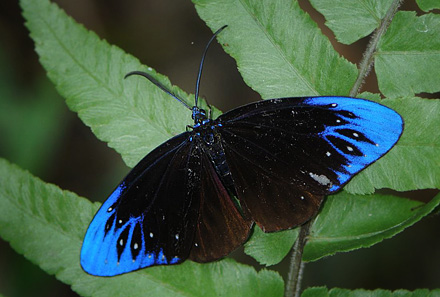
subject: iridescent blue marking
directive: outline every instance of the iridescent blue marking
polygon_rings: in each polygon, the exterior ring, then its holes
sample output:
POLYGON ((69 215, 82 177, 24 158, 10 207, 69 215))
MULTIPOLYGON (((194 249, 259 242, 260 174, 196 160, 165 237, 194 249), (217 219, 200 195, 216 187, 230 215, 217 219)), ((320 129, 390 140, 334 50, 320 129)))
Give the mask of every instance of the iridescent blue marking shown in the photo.
POLYGON ((175 264, 179 262, 180 258, 179 258, 176 256, 174 257, 170 260, 169 264, 175 264))
POLYGON ((138 244, 139 254, 133 260, 133 255, 131 251, 131 245, 135 226, 139 223, 142 228, 143 217, 131 218, 120 227, 116 229, 116 221, 114 221, 107 233, 103 232, 104 226, 116 210, 112 208, 124 189, 124 185, 122 183, 110 196, 96 215, 89 227, 85 236, 81 252, 81 264, 83 268, 87 273, 100 276, 112 276, 128 272, 153 265, 170 264, 176 264, 181 260, 175 257, 168 261, 161 249, 157 255, 153 252, 147 252, 145 248, 144 233, 141 227, 141 242, 135 242, 138 244), (122 253, 118 259, 117 245, 120 245, 119 239, 122 232, 129 228, 129 234, 126 242, 123 242, 124 248, 122 253))
MULTIPOLYGON (((360 99, 356 100, 352 100, 342 97, 316 97, 306 99, 304 103, 316 106, 322 106, 325 108, 330 108, 336 111, 348 111, 355 115, 355 118, 346 117, 343 113, 339 114, 346 122, 346 124, 325 127, 327 128, 321 135, 330 145, 348 160, 348 164, 342 164, 342 170, 335 172, 341 185, 345 184, 352 176, 374 162, 391 149, 398 140, 403 130, 403 121, 400 115, 388 107, 369 101, 360 99), (345 153, 340 148, 336 146, 328 139, 329 135, 343 140, 352 146, 362 152, 363 156, 357 156, 345 153), (338 133, 342 129, 348 129, 361 132, 364 136, 372 142, 357 140, 338 133)), ((342 186, 334 185, 330 189, 331 192, 337 191, 342 186)))

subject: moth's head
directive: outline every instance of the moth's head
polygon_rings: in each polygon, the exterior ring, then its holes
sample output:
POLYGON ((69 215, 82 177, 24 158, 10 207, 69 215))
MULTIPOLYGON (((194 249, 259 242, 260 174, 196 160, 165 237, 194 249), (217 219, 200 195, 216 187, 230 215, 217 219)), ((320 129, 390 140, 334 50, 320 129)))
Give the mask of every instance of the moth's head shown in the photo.
POLYGON ((193 118, 195 125, 204 123, 207 119, 207 117, 206 110, 200 108, 196 106, 195 105, 192 109, 192 120, 193 118))

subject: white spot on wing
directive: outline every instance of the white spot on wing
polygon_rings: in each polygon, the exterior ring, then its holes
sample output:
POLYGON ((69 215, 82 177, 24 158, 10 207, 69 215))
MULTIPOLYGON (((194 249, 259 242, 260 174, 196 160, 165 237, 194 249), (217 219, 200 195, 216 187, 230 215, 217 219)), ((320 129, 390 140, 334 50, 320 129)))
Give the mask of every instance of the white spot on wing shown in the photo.
POLYGON ((323 175, 318 175, 314 173, 311 172, 309 173, 310 177, 311 177, 320 184, 326 186, 331 185, 331 182, 327 176, 323 175))
POLYGON ((151 231, 149 234, 150 238, 153 238, 154 235, 151 231))

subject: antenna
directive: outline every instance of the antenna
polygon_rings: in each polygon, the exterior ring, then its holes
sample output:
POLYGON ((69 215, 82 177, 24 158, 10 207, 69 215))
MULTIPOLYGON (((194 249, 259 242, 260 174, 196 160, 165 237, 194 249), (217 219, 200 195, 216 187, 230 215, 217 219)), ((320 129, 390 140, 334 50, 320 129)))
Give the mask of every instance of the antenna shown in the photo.
MULTIPOLYGON (((124 76, 124 79, 132 75, 138 75, 142 76, 146 78, 155 85, 181 103, 187 108, 194 112, 194 108, 191 108, 183 99, 179 97, 169 90, 163 85, 149 74, 145 72, 137 71, 133 71, 128 73, 124 76)), ((208 42, 204 50, 200 64, 196 83, 195 96, 195 107, 198 111, 198 97, 201 77, 203 65, 208 48, 215 38, 223 29, 227 27, 225 24, 224 26, 217 30, 208 42)))
POLYGON ((157 86, 162 90, 177 100, 181 103, 187 108, 191 110, 193 109, 182 99, 173 93, 164 86, 149 74, 139 71, 134 71, 127 73, 124 77, 124 79, 132 75, 138 75, 142 76, 146 78, 151 82, 157 86))
POLYGON ((195 105, 197 108, 198 104, 198 99, 200 84, 201 77, 204 61, 209 47, 215 38, 223 29, 227 27, 227 25, 224 25, 214 33, 214 34, 208 42, 204 50, 201 60, 198 73, 195 90, 195 105))

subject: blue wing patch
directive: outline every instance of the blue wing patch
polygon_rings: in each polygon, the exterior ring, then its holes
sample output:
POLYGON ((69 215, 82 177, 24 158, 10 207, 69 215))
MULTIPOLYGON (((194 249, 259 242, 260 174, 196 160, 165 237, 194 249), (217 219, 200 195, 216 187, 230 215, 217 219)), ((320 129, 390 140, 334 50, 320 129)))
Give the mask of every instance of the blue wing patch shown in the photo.
MULTIPOLYGON (((88 229, 84 239, 81 254, 81 265, 86 272, 93 275, 104 276, 113 276, 151 266, 156 265, 175 264, 181 261, 177 256, 167 260, 162 248, 152 252, 147 252, 143 227, 143 216, 137 217, 131 217, 126 223, 119 221, 122 226, 117 225, 116 209, 113 207, 119 199, 124 188, 123 182, 109 197, 102 206, 95 216, 88 229), (140 232, 141 236, 135 237, 140 239, 139 243, 132 239, 135 232, 140 232)), ((155 235, 151 233, 146 235, 151 238, 155 235)))
MULTIPOLYGON (((340 97, 315 97, 306 99, 304 103, 323 108, 333 110, 337 116, 333 124, 327 126, 320 136, 328 142, 340 155, 344 156, 347 161, 334 171, 337 175, 339 185, 333 184, 329 191, 334 192, 338 190, 357 173, 381 157, 391 149, 399 139, 403 129, 403 121, 401 117, 398 113, 387 107, 371 101, 360 99, 354 100, 350 98, 340 97)), ((325 176, 312 176, 316 181, 326 182, 325 176)), ((332 152, 328 151, 324 157, 327 158, 332 158, 332 152)))

